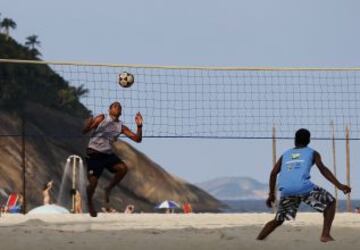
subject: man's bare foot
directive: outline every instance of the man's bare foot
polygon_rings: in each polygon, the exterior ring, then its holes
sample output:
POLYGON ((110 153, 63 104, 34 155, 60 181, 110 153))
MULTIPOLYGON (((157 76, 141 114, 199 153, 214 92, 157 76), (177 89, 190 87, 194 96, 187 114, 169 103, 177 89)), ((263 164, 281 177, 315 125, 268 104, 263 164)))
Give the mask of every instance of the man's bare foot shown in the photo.
POLYGON ((329 235, 330 236, 321 236, 320 241, 323 242, 335 241, 335 239, 329 235))
POLYGON ((88 208, 90 216, 93 217, 97 217, 97 213, 93 206, 89 204, 88 203, 88 208))

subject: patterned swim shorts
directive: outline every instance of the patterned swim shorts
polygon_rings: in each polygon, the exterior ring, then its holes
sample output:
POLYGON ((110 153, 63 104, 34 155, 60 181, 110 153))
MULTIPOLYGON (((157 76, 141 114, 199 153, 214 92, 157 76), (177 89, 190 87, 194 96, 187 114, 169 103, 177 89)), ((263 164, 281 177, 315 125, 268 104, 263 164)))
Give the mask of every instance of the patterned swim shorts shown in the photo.
POLYGON ((282 221, 286 220, 295 219, 297 211, 301 202, 303 202, 313 208, 319 212, 324 212, 325 209, 335 201, 335 198, 327 191, 321 187, 315 186, 312 191, 303 195, 282 197, 280 199, 278 208, 275 219, 278 221, 282 221))

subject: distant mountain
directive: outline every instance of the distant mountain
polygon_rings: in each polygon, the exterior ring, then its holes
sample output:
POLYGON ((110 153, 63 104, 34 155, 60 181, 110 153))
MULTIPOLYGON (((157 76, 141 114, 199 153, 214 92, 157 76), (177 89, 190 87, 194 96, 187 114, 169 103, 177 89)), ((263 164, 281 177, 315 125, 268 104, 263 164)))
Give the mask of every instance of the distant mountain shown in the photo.
POLYGON ((267 197, 268 189, 268 184, 261 183, 254 179, 249 177, 221 177, 204 182, 196 184, 198 186, 208 192, 215 197, 220 200, 228 200, 251 199, 263 199, 267 197))

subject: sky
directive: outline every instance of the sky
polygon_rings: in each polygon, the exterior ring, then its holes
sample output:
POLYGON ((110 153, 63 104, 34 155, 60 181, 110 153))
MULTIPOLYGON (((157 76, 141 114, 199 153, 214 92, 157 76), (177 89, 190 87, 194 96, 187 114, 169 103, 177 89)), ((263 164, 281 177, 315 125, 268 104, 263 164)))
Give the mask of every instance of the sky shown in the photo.
MULTIPOLYGON (((360 66, 360 33, 358 32, 360 1, 354 0, 301 0, 226 0, 222 1, 204 0, 134 0, 130 1, 108 0, 101 1, 81 0, 74 1, 66 0, 58 1, 36 0, 0 0, 0 9, 1 17, 11 17, 17 24, 17 28, 10 33, 19 42, 24 43, 27 36, 37 34, 41 43, 42 60, 53 61, 100 62, 104 63, 195 66, 288 66, 345 67, 360 66)), ((223 176, 249 176, 267 184, 272 165, 271 141, 261 140, 210 140, 188 139, 147 139, 136 146, 168 171, 192 183, 196 183, 223 176)), ((359 142, 353 141, 351 145, 351 155, 353 196, 360 199, 360 175, 359 142)), ((332 169, 331 147, 330 142, 315 141, 311 145, 323 155, 325 163, 332 169)), ((345 181, 345 144, 341 141, 336 143, 338 151, 337 160, 340 181, 345 181)), ((314 168, 313 173, 313 180, 331 191, 332 189, 314 168)), ((278 141, 278 155, 294 143, 290 140, 278 141)))

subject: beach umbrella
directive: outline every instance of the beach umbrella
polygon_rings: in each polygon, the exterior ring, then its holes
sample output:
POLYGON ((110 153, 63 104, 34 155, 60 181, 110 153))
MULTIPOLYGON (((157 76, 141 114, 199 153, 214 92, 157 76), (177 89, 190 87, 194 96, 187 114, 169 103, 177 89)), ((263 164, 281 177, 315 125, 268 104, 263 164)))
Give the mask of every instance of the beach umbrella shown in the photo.
POLYGON ((65 208, 54 204, 49 204, 51 205, 45 205, 37 207, 29 211, 28 214, 70 214, 69 210, 65 208))
POLYGON ((170 200, 166 200, 164 201, 155 207, 155 208, 160 209, 171 209, 180 208, 179 204, 178 204, 174 201, 170 200))

